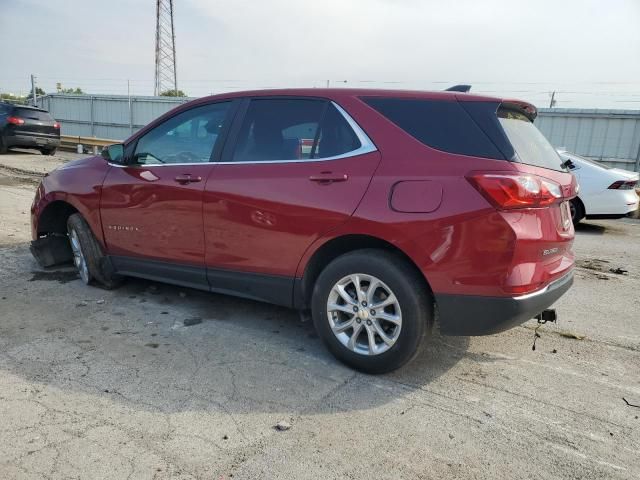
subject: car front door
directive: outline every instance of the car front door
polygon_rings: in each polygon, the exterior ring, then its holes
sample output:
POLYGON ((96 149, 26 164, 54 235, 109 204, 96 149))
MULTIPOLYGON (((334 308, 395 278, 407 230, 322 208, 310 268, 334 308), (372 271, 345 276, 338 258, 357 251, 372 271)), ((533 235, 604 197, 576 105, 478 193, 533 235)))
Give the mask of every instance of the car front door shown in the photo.
POLYGON ((227 101, 199 106, 183 111, 161 123, 141 136, 134 147, 127 146, 127 150, 132 150, 132 159, 125 165, 112 165, 104 181, 101 199, 101 217, 106 245, 117 269, 123 273, 133 273, 155 279, 171 276, 174 282, 190 286, 206 286, 202 208, 203 191, 207 178, 213 167, 212 159, 220 153, 222 133, 232 111, 232 102, 227 101))
POLYGON ((306 98, 271 97, 246 100, 232 128, 221 162, 216 163, 205 188, 203 209, 206 248, 205 259, 210 284, 215 291, 240 290, 245 296, 287 305, 291 302, 293 281, 301 257, 314 240, 347 220, 355 210, 366 190, 380 157, 371 141, 344 110, 330 101, 306 98))

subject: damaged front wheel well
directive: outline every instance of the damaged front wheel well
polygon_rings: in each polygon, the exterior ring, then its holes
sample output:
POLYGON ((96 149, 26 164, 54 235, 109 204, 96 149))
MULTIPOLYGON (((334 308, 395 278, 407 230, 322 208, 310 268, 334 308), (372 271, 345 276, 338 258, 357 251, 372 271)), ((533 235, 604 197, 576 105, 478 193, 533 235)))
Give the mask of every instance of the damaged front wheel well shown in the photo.
POLYGON ((45 236, 49 234, 62 234, 66 235, 67 231, 67 222, 69 217, 78 211, 73 206, 63 201, 54 201, 45 207, 38 220, 38 236, 45 236))
POLYGON ((67 222, 70 216, 78 212, 75 208, 69 204, 63 201, 54 201, 45 208, 38 218, 38 229, 37 227, 38 238, 31 243, 31 252, 42 267, 48 267, 68 262, 72 259, 72 252, 67 237, 67 222))

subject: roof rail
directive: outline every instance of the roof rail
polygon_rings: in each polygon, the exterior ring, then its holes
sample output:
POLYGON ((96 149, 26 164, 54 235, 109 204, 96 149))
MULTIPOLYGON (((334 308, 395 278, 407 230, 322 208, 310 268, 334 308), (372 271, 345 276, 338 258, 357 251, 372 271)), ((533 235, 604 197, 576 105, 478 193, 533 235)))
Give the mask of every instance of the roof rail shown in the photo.
POLYGON ((462 84, 460 85, 456 85, 446 89, 445 91, 449 91, 467 93, 471 90, 471 85, 462 84))

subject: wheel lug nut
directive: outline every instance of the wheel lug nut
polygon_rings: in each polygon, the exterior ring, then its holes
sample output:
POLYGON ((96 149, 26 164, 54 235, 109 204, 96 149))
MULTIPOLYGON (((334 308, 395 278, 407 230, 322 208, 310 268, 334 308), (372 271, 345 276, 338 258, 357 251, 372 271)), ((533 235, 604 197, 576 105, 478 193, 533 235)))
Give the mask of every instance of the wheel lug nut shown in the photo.
POLYGON ((358 312, 359 308, 358 310, 358 306, 354 306, 353 309, 354 312, 358 312))
POLYGON ((367 322, 367 325, 371 326, 370 325, 372 324, 371 320, 367 320, 366 324, 367 322))
POLYGON ((359 318, 357 318, 356 321, 357 323, 361 323, 361 319, 359 318))
POLYGON ((362 306, 364 307, 368 306, 367 305, 366 301, 362 301, 362 306))
POLYGON ((371 311, 370 309, 370 314, 373 316, 377 315, 376 314, 376 312, 373 308, 371 311))

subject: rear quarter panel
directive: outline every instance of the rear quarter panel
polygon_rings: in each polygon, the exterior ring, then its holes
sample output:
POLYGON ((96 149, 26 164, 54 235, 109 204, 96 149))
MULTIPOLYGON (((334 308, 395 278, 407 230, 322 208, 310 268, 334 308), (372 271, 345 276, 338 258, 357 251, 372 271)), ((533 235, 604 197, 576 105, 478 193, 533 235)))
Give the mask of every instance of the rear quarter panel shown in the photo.
MULTIPOLYGON (((558 232, 556 212, 545 209, 532 209, 506 215, 496 210, 464 177, 471 171, 529 171, 538 174, 543 170, 546 176, 566 185, 565 196, 574 195, 570 174, 545 170, 505 161, 451 154, 427 147, 378 114, 356 98, 347 98, 340 102, 370 136, 382 154, 382 160, 360 205, 349 221, 331 233, 331 238, 354 233, 369 235, 388 241, 409 256, 423 273, 434 292, 471 295, 506 296, 511 294, 503 288, 537 278, 547 282, 572 265, 573 259, 570 249, 574 231, 558 232), (398 181, 426 181, 442 192, 442 199, 438 208, 428 213, 401 213, 390 208, 390 192, 398 181), (541 253, 548 246, 561 246, 554 258, 545 259, 549 266, 542 268, 541 253)), ((302 276, 304 266, 315 250, 330 238, 315 242, 305 256, 296 275, 302 276)))

